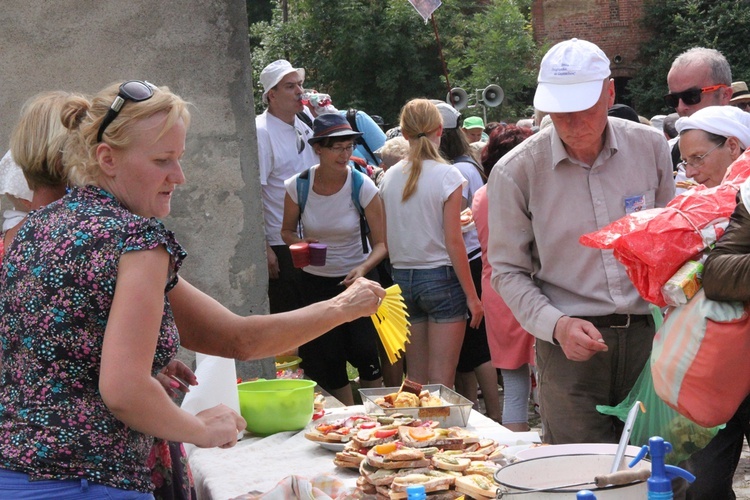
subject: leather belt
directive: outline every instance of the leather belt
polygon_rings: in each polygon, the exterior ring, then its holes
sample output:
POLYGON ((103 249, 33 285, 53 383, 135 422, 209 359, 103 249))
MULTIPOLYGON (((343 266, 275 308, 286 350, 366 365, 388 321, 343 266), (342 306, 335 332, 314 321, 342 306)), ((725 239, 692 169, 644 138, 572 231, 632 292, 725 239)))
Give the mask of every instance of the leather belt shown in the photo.
POLYGON ((604 316, 575 316, 578 318, 591 322, 594 326, 599 327, 615 329, 628 329, 632 325, 649 321, 650 315, 620 314, 612 314, 604 316))

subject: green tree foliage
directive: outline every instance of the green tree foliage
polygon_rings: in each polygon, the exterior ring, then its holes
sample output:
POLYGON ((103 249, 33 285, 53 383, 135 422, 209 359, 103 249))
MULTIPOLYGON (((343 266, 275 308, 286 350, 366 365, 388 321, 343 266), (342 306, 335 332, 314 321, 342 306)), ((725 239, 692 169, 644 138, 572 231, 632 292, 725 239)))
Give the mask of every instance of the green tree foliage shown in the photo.
MULTIPOLYGON (((448 65, 453 76, 452 84, 460 86, 470 92, 494 84, 501 86, 505 95, 501 108, 487 109, 488 120, 499 120, 501 116, 521 116, 530 105, 536 83, 536 75, 538 70, 539 52, 532 38, 530 21, 522 12, 528 12, 530 0, 509 1, 505 0, 494 0, 486 3, 485 8, 477 15, 469 19, 454 17, 459 25, 450 31, 456 33, 448 45, 448 65)), ((470 114, 482 115, 478 109, 470 114)))
MULTIPOLYGON (((338 108, 354 107, 383 116, 387 124, 395 124, 400 109, 407 100, 414 97, 445 98, 448 90, 432 24, 424 22, 407 0, 288 0, 288 23, 283 23, 281 10, 276 6, 272 20, 251 25, 251 40, 260 40, 252 49, 255 82, 263 66, 276 59, 284 58, 308 71, 305 86, 331 95, 338 108)), ((533 85, 537 57, 527 20, 515 0, 490 0, 482 3, 471 0, 445 0, 435 15, 452 86, 466 85, 466 89, 483 88, 490 83, 498 83, 508 95, 502 109, 506 115, 527 107, 529 103, 515 100, 523 95, 524 89, 533 85)), ((260 88, 259 83, 256 89, 256 102, 260 112, 260 88)))
POLYGON ((750 79, 750 47, 745 36, 745 28, 750 25, 750 9, 747 1, 739 0, 717 2, 712 0, 645 0, 643 22, 654 34, 654 38, 640 48, 642 65, 637 75, 629 84, 629 90, 637 110, 644 116, 675 112, 664 104, 662 96, 668 92, 666 78, 672 62, 677 55, 692 47, 699 46, 714 48, 722 52, 731 65, 734 81, 750 79))

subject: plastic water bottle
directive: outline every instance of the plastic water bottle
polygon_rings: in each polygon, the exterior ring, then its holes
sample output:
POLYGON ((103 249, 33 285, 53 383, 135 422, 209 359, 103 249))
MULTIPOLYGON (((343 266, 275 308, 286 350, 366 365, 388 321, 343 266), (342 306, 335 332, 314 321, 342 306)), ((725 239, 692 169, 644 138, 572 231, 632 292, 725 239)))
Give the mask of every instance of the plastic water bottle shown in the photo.
POLYGON ((407 500, 426 500, 426 493, 424 485, 412 485, 407 487, 406 491, 407 493, 407 500))

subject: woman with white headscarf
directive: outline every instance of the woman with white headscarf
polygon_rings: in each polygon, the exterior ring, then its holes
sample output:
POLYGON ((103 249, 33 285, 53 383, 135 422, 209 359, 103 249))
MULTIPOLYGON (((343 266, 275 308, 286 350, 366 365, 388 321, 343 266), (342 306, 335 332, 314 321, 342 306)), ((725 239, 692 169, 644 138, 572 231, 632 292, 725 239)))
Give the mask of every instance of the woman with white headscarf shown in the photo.
POLYGON ((710 106, 697 111, 689 117, 682 117, 675 123, 680 136, 679 145, 682 161, 678 166, 692 182, 688 182, 686 186, 680 181, 678 172, 677 187, 687 187, 691 184, 701 184, 707 187, 714 187, 722 183, 730 166, 742 153, 750 143, 750 114, 732 106, 710 106))

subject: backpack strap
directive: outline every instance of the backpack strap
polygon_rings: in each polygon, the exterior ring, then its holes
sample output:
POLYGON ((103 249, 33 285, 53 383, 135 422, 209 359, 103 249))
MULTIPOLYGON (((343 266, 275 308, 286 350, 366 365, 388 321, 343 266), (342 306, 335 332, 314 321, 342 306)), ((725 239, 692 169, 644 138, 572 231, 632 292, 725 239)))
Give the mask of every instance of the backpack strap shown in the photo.
MULTIPOLYGON (((356 122, 357 112, 359 111, 353 108, 349 108, 346 114, 346 118, 354 132, 361 132, 358 128, 356 122)), ((366 151, 370 156, 376 163, 377 166, 377 158, 373 152, 370 148, 365 139, 363 134, 356 139, 356 143, 362 145, 366 151)))
MULTIPOLYGON (((365 209, 360 205, 359 196, 362 186, 365 181, 365 175, 352 167, 351 171, 352 187, 352 201, 360 217, 360 230, 363 249, 363 253, 367 253, 368 249, 368 244, 367 235, 371 232, 365 216, 365 209)), ((298 236, 303 239, 303 227, 301 221, 309 191, 310 185, 309 177, 310 173, 310 168, 301 173, 297 178, 296 185, 299 209, 298 224, 298 236)))
POLYGON ((474 158, 469 155, 460 155, 454 159, 454 163, 457 162, 463 162, 472 164, 477 170, 479 172, 483 182, 487 183, 487 177, 485 173, 483 168, 474 160, 474 158))
POLYGON ((296 185, 298 200, 299 211, 298 222, 298 236, 303 239, 303 229, 301 220, 307 200, 309 189, 309 178, 310 168, 300 173, 300 174, 297 178, 296 185))
POLYGON ((368 245, 367 235, 371 232, 365 216, 365 209, 360 205, 359 196, 362 186, 365 181, 365 175, 356 169, 352 168, 351 170, 352 186, 352 201, 360 216, 360 231, 363 250, 363 253, 367 253, 368 245))
POLYGON ((309 127, 312 129, 313 127, 313 122, 310 117, 310 116, 306 114, 304 110, 297 113, 296 116, 302 121, 309 127))

